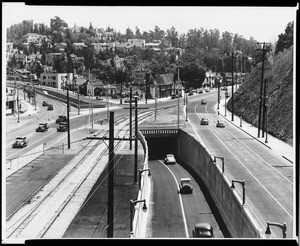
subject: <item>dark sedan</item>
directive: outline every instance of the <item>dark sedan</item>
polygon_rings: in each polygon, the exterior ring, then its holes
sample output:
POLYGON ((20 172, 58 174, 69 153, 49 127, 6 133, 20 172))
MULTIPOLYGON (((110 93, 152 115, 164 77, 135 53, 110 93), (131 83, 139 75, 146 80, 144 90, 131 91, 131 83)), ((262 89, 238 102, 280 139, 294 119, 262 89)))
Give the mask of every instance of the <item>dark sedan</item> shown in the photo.
POLYGON ((208 125, 209 123, 208 119, 206 118, 202 118, 200 124, 203 125, 208 125))
POLYGON ((179 193, 182 194, 192 194, 193 192, 193 186, 191 184, 191 179, 189 178, 181 178, 179 186, 179 193))
POLYGON ((15 148, 22 148, 27 146, 27 142, 23 140, 17 140, 13 143, 12 147, 15 148))
POLYGON ((205 100, 201 100, 201 104, 204 105, 207 103, 205 100))
POLYGON ((213 232, 213 227, 208 223, 197 223, 196 225, 195 223, 194 229, 192 233, 194 238, 210 238, 214 237, 213 232))

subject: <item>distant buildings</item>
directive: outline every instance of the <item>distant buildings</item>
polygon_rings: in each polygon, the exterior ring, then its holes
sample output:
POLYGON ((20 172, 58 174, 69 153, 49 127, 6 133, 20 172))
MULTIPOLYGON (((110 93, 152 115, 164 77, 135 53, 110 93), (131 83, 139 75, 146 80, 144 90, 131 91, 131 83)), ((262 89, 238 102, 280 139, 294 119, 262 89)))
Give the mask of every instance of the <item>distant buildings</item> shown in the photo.
POLYGON ((145 46, 145 40, 143 39, 128 39, 127 41, 129 45, 135 46, 137 47, 144 48, 145 46))
POLYGON ((74 83, 73 78, 73 73, 59 73, 49 72, 47 73, 42 73, 40 76, 41 85, 47 86, 60 89, 64 89, 66 85, 66 83, 68 83, 72 85, 74 83))

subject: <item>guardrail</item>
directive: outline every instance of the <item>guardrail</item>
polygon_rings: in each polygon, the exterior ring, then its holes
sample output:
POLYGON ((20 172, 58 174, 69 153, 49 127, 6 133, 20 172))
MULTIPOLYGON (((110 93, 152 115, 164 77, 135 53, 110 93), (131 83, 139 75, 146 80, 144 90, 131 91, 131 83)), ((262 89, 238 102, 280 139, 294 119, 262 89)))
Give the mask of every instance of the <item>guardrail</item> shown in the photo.
MULTIPOLYGON (((140 189, 138 193, 137 200, 140 200, 145 199, 146 201, 147 210, 143 210, 143 203, 137 203, 134 207, 134 209, 133 228, 132 232, 130 234, 130 238, 145 238, 146 234, 146 229, 147 225, 149 205, 151 189, 150 177, 148 176, 148 172, 142 172, 139 182, 140 182, 140 189)), ((138 131, 138 135, 137 136, 143 146, 144 150, 144 162, 142 171, 143 170, 148 169, 148 148, 147 143, 144 136, 142 135, 140 131, 138 131)))
POLYGON ((17 158, 9 159, 7 159, 6 164, 6 177, 10 176, 12 174, 21 168, 40 156, 44 153, 44 144, 40 144, 40 145, 29 151, 25 154, 17 158))

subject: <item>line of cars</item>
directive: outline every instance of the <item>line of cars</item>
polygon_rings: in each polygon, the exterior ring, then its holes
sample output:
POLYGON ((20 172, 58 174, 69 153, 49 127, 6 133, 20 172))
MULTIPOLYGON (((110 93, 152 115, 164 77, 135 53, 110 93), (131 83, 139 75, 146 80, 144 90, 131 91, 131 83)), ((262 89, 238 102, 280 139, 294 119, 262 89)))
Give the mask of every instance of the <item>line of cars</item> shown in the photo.
POLYGON ((48 101, 43 101, 42 106, 46 106, 48 111, 50 111, 54 110, 54 108, 52 104, 48 103, 48 101))
MULTIPOLYGON (((202 222, 200 223, 196 223, 192 232, 193 237, 196 238, 213 238, 214 236, 213 232, 213 228, 211 224, 206 222, 202 222)), ((191 178, 181 178, 179 184, 179 186, 177 192, 179 194, 192 194, 193 192, 193 188, 191 180, 191 178)), ((171 164, 175 165, 176 164, 176 160, 174 155, 172 154, 166 154, 165 158, 164 159, 164 164, 169 165, 167 164, 171 164)))
MULTIPOLYGON (((225 124, 224 121, 220 120, 217 120, 216 125, 216 127, 221 128, 225 128, 225 124)), ((209 121, 208 118, 201 118, 200 125, 209 125, 209 121)))

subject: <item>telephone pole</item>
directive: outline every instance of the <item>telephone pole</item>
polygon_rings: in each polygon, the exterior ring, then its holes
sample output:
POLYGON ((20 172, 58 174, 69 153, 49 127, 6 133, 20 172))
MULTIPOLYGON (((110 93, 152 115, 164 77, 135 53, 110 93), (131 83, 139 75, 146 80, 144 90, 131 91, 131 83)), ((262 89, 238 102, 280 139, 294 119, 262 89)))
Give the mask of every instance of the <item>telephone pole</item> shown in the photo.
POLYGON ((260 137, 261 121, 261 115, 263 99, 263 90, 264 72, 264 67, 265 53, 266 47, 267 45, 271 45, 271 43, 259 42, 256 44, 261 44, 263 45, 262 52, 263 52, 262 57, 262 66, 261 81, 260 90, 259 107, 258 124, 258 138, 260 137))
POLYGON ((234 121, 234 53, 232 50, 232 77, 231 75, 232 79, 232 82, 231 95, 232 108, 231 117, 231 121, 234 121))
POLYGON ((113 226, 114 210, 114 112, 110 112, 109 134, 109 153, 108 174, 108 196, 107 225, 107 235, 108 239, 113 237, 113 232, 114 224, 113 226))

